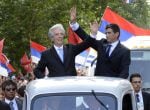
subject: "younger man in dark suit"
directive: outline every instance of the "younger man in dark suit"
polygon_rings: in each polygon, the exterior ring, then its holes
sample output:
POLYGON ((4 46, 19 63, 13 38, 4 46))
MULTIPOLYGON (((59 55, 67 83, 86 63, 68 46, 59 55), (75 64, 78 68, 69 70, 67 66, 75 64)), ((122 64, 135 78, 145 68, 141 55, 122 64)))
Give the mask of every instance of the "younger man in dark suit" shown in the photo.
POLYGON ((79 54, 81 52, 87 48, 89 47, 88 42, 83 42, 77 45, 68 44, 64 44, 65 29, 64 28, 62 25, 63 24, 57 24, 53 26, 49 29, 48 35, 51 40, 53 43, 52 47, 48 49, 42 53, 41 58, 37 66, 34 70, 34 73, 37 78, 42 78, 46 75, 44 75, 45 68, 46 66, 49 72, 48 76, 50 77, 65 76, 76 76, 77 74, 75 67, 75 56, 79 54))
POLYGON ((136 99, 138 108, 138 110, 150 110, 150 94, 148 94, 148 93, 141 90, 142 84, 142 78, 140 74, 138 73, 133 73, 135 74, 131 74, 130 79, 130 81, 132 85, 135 92, 136 99))
POLYGON ((116 24, 108 24, 106 27, 106 39, 96 40, 95 38, 91 38, 95 36, 96 36, 98 29, 98 24, 99 23, 95 22, 91 25, 91 36, 86 34, 79 25, 76 21, 76 9, 74 6, 70 11, 70 19, 71 19, 70 23, 72 28, 81 39, 84 39, 89 38, 90 46, 96 50, 97 50, 98 57, 97 55, 97 61, 95 73, 96 76, 106 76, 113 77, 128 78, 129 73, 130 57, 130 50, 128 49, 120 43, 119 39, 120 33, 120 29, 118 25, 116 24))

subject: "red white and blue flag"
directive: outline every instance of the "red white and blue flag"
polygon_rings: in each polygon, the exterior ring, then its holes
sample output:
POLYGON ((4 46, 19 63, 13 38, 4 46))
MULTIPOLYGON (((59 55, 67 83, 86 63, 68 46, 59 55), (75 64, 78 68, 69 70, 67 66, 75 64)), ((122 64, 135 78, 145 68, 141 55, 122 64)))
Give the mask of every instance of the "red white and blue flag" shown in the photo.
POLYGON ((9 62, 8 58, 2 53, 0 53, 0 75, 5 76, 7 77, 9 73, 12 73, 16 71, 9 62))
POLYGON ((148 30, 138 27, 135 25, 131 23, 116 13, 112 11, 109 7, 107 7, 101 20, 101 24, 99 28, 99 31, 103 33, 105 33, 105 28, 107 24, 113 23, 118 24, 121 30, 120 35, 120 41, 123 42, 128 40, 132 37, 141 36, 145 36, 150 35, 150 30, 148 30))
POLYGON ((31 41, 30 42, 30 50, 32 62, 37 63, 39 62, 37 61, 39 61, 41 57, 41 53, 46 50, 46 47, 43 46, 35 42, 31 41))

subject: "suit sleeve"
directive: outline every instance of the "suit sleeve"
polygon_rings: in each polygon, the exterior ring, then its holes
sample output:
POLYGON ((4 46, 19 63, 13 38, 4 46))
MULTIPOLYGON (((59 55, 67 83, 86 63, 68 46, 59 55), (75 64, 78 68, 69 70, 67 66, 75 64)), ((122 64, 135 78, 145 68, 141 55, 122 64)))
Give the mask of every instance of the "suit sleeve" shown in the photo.
POLYGON ((5 104, 5 109, 3 110, 11 110, 9 106, 10 105, 5 104))
POLYGON ((5 110, 11 110, 10 106, 6 103, 2 101, 0 101, 0 106, 1 108, 0 109, 5 110))
POLYGON ((148 92, 142 91, 143 99, 144 106, 144 110, 150 110, 150 94, 148 92))
POLYGON ((125 52, 124 53, 121 60, 120 70, 121 72, 120 73, 120 77, 126 79, 128 78, 129 74, 129 68, 131 60, 130 54, 130 50, 129 49, 125 52))
POLYGON ((89 35, 80 27, 74 32, 83 40, 87 40, 85 41, 89 42, 90 47, 94 48, 96 51, 98 46, 97 45, 97 40, 93 38, 89 37, 91 36, 89 35))
POLYGON ((46 60, 43 53, 42 52, 41 58, 37 66, 34 70, 34 74, 36 78, 43 78, 45 75, 44 71, 45 73, 46 61, 46 60))

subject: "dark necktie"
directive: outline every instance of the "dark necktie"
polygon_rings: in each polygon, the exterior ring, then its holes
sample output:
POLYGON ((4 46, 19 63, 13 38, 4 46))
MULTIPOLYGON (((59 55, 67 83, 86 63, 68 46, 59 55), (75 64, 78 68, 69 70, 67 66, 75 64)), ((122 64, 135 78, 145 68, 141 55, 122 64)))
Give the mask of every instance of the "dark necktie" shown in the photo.
POLYGON ((14 110, 13 103, 14 102, 10 102, 9 105, 11 109, 12 110, 14 110))
POLYGON ((110 50, 112 45, 108 44, 106 48, 106 54, 108 58, 109 56, 110 50))
POLYGON ((136 94, 136 99, 137 103, 140 102, 139 94, 136 94))

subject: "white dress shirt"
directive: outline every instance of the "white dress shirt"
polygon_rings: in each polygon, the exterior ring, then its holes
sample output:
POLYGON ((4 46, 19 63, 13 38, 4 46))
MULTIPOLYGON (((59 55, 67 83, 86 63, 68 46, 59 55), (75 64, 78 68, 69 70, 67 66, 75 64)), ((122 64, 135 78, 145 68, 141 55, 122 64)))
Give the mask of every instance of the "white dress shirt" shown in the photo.
POLYGON ((137 93, 135 93, 135 95, 138 94, 139 96, 139 100, 141 101, 137 102, 137 104, 138 110, 144 110, 144 105, 143 100, 142 91, 141 90, 137 93))
POLYGON ((11 102, 13 102, 13 106, 14 110, 18 110, 18 108, 15 98, 13 100, 9 100, 5 98, 5 102, 8 104, 11 102))
POLYGON ((64 59, 63 59, 63 53, 60 53, 60 50, 59 49, 61 49, 62 51, 63 52, 63 45, 61 47, 58 47, 54 45, 54 47, 58 55, 62 61, 62 63, 64 59), (61 55, 60 54, 61 54, 61 55))
POLYGON ((111 55, 114 49, 115 49, 119 42, 119 40, 116 41, 110 44, 111 46, 109 53, 109 57, 111 55))

